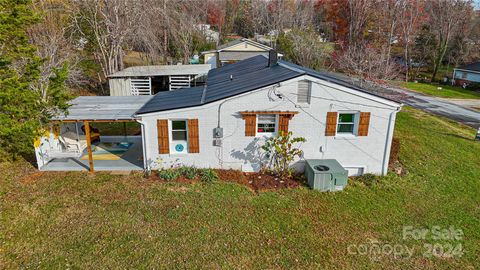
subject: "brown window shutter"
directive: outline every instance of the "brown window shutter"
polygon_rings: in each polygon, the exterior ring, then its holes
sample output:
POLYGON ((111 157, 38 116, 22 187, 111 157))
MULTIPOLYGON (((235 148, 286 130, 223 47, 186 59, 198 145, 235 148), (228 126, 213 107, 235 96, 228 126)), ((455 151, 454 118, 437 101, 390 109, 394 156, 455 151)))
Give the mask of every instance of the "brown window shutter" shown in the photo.
POLYGON ((254 114, 250 115, 246 115, 244 116, 245 122, 245 136, 255 136, 256 134, 256 115, 254 114))
POLYGON ((188 152, 191 153, 199 153, 199 136, 198 119, 189 119, 188 122, 188 152))
POLYGON ((360 115, 359 125, 358 132, 358 136, 368 136, 368 132, 369 126, 371 112, 361 112, 360 115))
POLYGON ((325 136, 334 136, 336 135, 337 123, 337 112, 327 112, 325 136))
POLYGON ((289 130, 289 121, 291 117, 291 115, 284 115, 280 114, 279 117, 278 122, 279 124, 278 131, 280 135, 283 131, 283 134, 287 134, 289 130))
POLYGON ((159 154, 168 154, 169 152, 169 139, 168 124, 168 120, 162 119, 158 119, 157 122, 157 128, 158 144, 159 154))

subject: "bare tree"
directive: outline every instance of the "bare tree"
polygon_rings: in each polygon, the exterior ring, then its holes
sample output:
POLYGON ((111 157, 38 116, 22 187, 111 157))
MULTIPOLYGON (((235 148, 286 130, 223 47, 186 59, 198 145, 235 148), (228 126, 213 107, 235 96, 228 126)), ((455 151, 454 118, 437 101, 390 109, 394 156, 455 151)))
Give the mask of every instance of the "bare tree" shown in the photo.
POLYGON ((295 29, 290 32, 286 34, 286 38, 291 42, 291 51, 290 60, 303 66, 309 67, 315 69, 325 69, 328 61, 330 60, 330 54, 329 45, 321 41, 321 36, 314 30, 311 28, 309 29, 295 29))
POLYGON ((401 42, 403 46, 403 57, 405 61, 405 81, 409 82, 408 81, 410 76, 411 56, 411 48, 415 40, 415 38, 418 34, 422 23, 425 18, 423 11, 424 11, 424 1, 418 0, 400 0, 400 11, 399 26, 400 30, 401 42))
POLYGON ((338 69, 346 73, 357 76, 364 80, 375 82, 380 82, 386 80, 392 80, 398 76, 398 69, 396 64, 388 61, 389 56, 386 48, 382 48, 378 49, 365 43, 358 43, 354 46, 351 44, 336 56, 335 62, 338 69))
POLYGON ((142 13, 143 8, 140 2, 124 0, 77 0, 73 6, 76 7, 72 17, 75 24, 75 29, 79 32, 81 37, 86 39, 90 44, 95 58, 100 65, 103 73, 103 79, 109 75, 119 70, 123 69, 123 62, 124 48, 137 30, 138 20, 142 13))
POLYGON ((67 39, 66 28, 66 23, 63 15, 58 7, 54 6, 49 1, 41 0, 34 3, 33 7, 38 13, 43 15, 39 23, 32 26, 27 33, 31 42, 37 47, 36 54, 43 60, 40 69, 40 74, 39 78, 32 86, 40 93, 43 100, 46 101, 51 78, 55 77, 57 72, 62 69, 66 68, 68 73, 67 83, 71 86, 77 87, 84 82, 83 75, 78 65, 80 61, 80 56, 73 47, 71 41, 67 39))
POLYGON ((460 27, 464 24, 465 20, 471 20, 471 13, 473 9, 472 2, 463 0, 429 0, 427 3, 427 9, 429 13, 429 19, 428 23, 432 32, 435 36, 437 45, 434 51, 432 52, 433 56, 433 62, 432 81, 434 81, 438 71, 443 61, 451 40, 457 32, 461 30, 460 27))
POLYGON ((354 44, 363 41, 363 34, 371 13, 374 10, 373 5, 375 3, 371 0, 348 0, 348 6, 349 14, 348 23, 349 27, 348 40, 349 44, 354 44))

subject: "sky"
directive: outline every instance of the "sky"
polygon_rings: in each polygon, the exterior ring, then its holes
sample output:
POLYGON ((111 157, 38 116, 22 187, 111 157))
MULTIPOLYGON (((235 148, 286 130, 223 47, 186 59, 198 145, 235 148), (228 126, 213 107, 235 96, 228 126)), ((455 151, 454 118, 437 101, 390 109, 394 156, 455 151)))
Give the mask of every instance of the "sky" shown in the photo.
POLYGON ((480 0, 474 0, 475 9, 480 10, 480 0))

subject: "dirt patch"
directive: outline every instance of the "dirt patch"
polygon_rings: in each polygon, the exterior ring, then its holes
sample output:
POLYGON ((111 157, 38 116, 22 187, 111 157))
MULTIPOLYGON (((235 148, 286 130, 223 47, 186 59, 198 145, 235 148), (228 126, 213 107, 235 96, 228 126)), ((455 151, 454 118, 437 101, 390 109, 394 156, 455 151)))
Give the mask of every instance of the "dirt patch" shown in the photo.
POLYGON ((44 173, 45 172, 35 172, 35 173, 27 175, 20 180, 21 182, 26 184, 34 182, 37 178, 41 177, 44 173))
POLYGON ((397 160, 398 162, 398 157, 400 149, 400 139, 395 137, 392 140, 390 156, 389 162, 389 166, 391 169, 397 160))
POLYGON ((276 177, 272 175, 259 173, 245 173, 246 178, 248 179, 248 183, 251 188, 256 191, 261 191, 274 190, 286 188, 293 188, 301 186, 305 183, 300 176, 288 178, 282 178, 276 177))
POLYGON ((407 173, 399 159, 400 145, 400 139, 394 137, 392 140, 391 150, 390 154, 389 165, 389 170, 390 170, 394 172, 398 175, 404 175, 407 173))
POLYGON ((252 190, 256 192, 262 191, 275 190, 286 188, 293 188, 298 187, 304 185, 305 182, 300 174, 290 178, 282 178, 276 177, 272 175, 264 173, 245 173, 240 171, 234 170, 215 170, 219 176, 221 181, 230 182, 234 182, 246 186, 252 190))

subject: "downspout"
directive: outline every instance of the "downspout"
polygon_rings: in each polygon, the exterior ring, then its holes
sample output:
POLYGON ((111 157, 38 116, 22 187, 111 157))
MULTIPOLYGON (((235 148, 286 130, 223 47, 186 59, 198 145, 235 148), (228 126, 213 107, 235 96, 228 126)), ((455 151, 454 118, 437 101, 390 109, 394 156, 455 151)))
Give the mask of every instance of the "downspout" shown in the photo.
POLYGON ((148 163, 146 151, 147 152, 146 136, 145 125, 145 124, 142 120, 138 119, 134 120, 141 125, 141 131, 142 137, 141 135, 142 141, 142 145, 143 163, 144 171, 146 172, 150 172, 150 169, 148 163))
POLYGON ((393 138, 394 128, 395 124, 396 114, 400 111, 402 107, 400 106, 394 111, 390 113, 388 126, 385 145, 384 153, 384 157, 382 167, 382 175, 386 175, 388 171, 388 168, 390 156, 391 146, 393 138))

